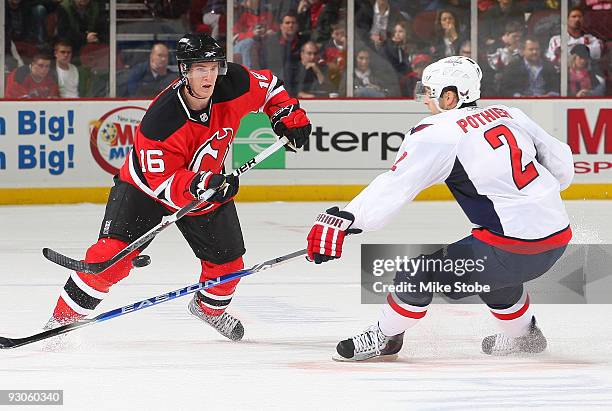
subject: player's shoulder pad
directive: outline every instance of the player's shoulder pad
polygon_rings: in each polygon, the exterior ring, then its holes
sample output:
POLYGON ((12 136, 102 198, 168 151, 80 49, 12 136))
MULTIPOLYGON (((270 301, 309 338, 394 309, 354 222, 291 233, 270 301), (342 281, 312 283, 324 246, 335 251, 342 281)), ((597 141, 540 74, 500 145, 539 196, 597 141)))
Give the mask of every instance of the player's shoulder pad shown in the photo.
POLYGON ((213 101, 217 103, 231 101, 247 93, 250 88, 250 76, 248 70, 243 66, 239 64, 228 62, 228 68, 226 76, 219 76, 213 95, 213 101))
POLYGON ((182 107, 177 95, 177 90, 173 87, 168 87, 163 93, 158 96, 150 106, 144 116, 140 124, 140 131, 147 139, 158 141, 163 141, 169 137, 185 124, 187 120, 187 116, 183 107, 182 107))

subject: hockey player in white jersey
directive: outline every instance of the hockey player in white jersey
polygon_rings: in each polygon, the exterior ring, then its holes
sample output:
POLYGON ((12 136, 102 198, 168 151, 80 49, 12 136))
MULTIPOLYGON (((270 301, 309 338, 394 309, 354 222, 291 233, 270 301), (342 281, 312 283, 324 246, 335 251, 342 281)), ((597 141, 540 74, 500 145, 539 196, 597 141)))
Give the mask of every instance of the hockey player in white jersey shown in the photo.
MULTIPOLYGON (((422 190, 436 183, 445 183, 474 226, 471 235, 425 258, 430 259, 448 258, 456 260, 486 255, 485 271, 460 277, 464 283, 486 283, 491 287, 489 292, 479 294, 499 324, 501 333, 483 338, 482 349, 485 354, 502 355, 520 352, 538 353, 546 348, 546 339, 536 324, 523 284, 547 272, 563 253, 571 237, 570 223, 559 193, 569 186, 574 174, 572 154, 568 146, 547 133, 519 109, 500 105, 479 107, 475 104, 480 97, 481 68, 468 57, 449 57, 428 65, 414 95, 427 105, 432 115, 422 120, 407 133, 390 170, 378 176, 342 210, 334 207, 319 215, 308 236, 308 256, 317 264, 341 257, 344 236, 348 233, 377 230, 389 223, 402 206, 413 199, 422 190)), ((356 336, 340 342, 334 360, 359 361, 376 357, 393 358, 402 347, 404 332, 425 316, 433 294, 418 288, 416 292, 390 292, 377 323, 356 336)), ((421 270, 413 273, 396 272, 395 282, 450 284, 459 278, 454 273, 421 270)), ((450 298, 459 299, 476 293, 453 291, 445 294, 450 298)))

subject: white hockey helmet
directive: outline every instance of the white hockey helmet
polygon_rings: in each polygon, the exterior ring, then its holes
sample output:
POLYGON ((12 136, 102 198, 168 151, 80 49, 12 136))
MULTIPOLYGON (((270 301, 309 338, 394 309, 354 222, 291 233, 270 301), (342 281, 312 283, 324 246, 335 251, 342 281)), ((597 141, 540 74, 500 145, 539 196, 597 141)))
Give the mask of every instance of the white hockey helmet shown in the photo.
POLYGON ((461 56, 450 56, 442 59, 427 66, 423 72, 422 79, 417 85, 415 89, 415 99, 418 101, 423 101, 426 94, 433 100, 438 107, 438 100, 445 88, 453 86, 457 88, 458 98, 457 108, 466 103, 474 102, 480 98, 480 85, 482 77, 482 71, 477 63, 472 58, 461 56), (426 93, 425 86, 430 90, 426 93))

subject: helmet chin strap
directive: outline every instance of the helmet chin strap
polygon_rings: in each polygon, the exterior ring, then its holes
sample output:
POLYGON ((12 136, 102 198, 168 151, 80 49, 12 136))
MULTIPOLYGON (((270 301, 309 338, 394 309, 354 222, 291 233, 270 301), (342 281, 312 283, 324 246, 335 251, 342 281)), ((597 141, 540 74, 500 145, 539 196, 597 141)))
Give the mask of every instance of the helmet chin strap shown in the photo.
POLYGON ((188 78, 186 76, 184 77, 183 78, 183 82, 190 96, 196 99, 199 99, 204 100, 208 98, 206 97, 202 98, 195 95, 192 90, 191 86, 190 86, 188 78))

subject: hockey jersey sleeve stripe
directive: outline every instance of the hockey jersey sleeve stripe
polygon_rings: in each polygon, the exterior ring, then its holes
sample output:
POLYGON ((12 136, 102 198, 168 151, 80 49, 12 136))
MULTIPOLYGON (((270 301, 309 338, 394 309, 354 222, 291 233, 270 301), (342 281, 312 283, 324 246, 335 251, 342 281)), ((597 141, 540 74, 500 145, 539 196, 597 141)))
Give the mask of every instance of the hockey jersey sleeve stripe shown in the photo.
POLYGON ((274 74, 272 80, 268 89, 264 102, 260 108, 258 112, 263 112, 265 107, 272 98, 280 93, 285 90, 282 81, 278 80, 278 79, 274 74))

